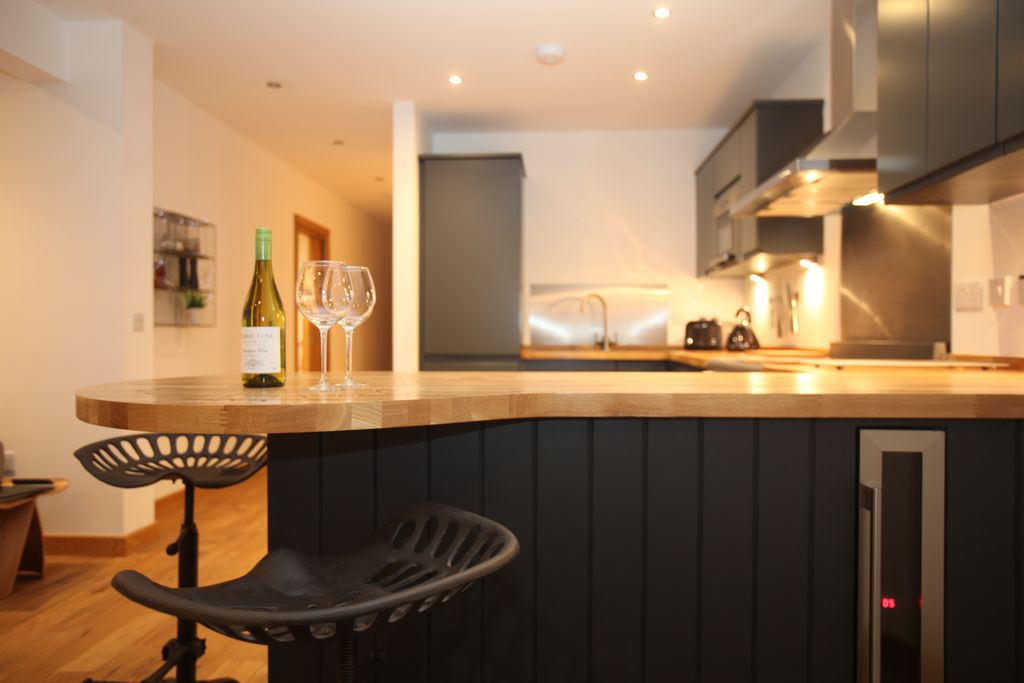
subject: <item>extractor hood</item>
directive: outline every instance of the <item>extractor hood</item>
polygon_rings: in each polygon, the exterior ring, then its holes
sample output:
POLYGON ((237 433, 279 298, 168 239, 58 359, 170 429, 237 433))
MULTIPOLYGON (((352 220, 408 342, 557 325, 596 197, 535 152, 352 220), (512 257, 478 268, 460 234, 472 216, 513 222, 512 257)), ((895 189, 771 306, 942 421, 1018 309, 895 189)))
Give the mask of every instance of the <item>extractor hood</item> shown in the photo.
POLYGON ((841 122, 804 154, 789 164, 731 206, 730 213, 733 217, 817 217, 841 209, 853 200, 877 189, 877 0, 833 0, 831 42, 832 120, 841 122))

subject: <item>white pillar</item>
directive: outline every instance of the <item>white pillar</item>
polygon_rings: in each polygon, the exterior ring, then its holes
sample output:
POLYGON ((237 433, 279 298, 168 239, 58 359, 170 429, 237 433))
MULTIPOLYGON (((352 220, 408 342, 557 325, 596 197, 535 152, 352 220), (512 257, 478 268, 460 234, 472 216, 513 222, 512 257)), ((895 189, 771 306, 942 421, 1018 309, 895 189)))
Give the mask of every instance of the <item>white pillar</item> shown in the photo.
POLYGON ((392 367, 395 372, 413 372, 419 370, 419 229, 419 155, 426 150, 427 141, 422 120, 416 111, 415 102, 400 101, 393 104, 393 167, 392 266, 392 340, 392 367))

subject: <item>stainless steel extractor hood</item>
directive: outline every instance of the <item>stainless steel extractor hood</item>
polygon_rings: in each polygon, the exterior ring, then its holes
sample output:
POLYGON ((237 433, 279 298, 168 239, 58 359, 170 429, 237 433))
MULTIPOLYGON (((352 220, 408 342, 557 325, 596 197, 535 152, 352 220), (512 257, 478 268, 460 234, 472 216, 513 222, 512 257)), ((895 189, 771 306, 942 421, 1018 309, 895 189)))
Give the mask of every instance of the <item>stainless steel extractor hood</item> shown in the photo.
POLYGON ((731 206, 730 213, 733 217, 814 217, 833 212, 877 188, 877 0, 833 0, 831 42, 832 121, 841 121, 806 153, 789 164, 731 206))

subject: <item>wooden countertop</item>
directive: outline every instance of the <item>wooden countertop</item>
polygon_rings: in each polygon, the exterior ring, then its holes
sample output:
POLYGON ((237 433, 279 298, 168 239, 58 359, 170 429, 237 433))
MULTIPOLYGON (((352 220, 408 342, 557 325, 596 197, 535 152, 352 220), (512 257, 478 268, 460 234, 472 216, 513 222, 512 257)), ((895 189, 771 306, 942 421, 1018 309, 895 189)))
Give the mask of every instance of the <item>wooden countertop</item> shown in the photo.
POLYGON ((286 387, 278 389, 243 389, 237 376, 182 378, 127 382, 84 388, 76 394, 77 417, 92 424, 131 430, 224 433, 262 432, 275 433, 353 430, 524 418, 566 417, 909 418, 1024 418, 1024 373, 970 370, 944 371, 889 371, 884 372, 698 373, 587 373, 499 372, 358 373, 369 386, 324 398, 301 389, 316 382, 315 373, 291 373, 286 387))

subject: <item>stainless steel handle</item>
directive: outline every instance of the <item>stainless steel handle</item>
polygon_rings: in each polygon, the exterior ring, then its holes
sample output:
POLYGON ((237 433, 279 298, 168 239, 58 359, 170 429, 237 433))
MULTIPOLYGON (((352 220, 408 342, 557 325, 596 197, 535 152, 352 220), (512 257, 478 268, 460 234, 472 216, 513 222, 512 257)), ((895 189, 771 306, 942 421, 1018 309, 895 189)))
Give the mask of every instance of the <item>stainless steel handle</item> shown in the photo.
POLYGON ((861 484, 862 500, 866 499, 870 522, 870 538, 869 607, 869 642, 867 667, 869 683, 881 683, 880 643, 881 639, 881 586, 882 492, 880 487, 861 484))

